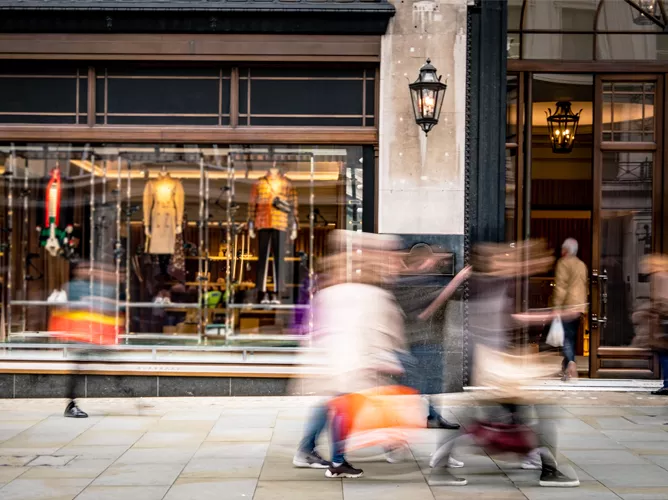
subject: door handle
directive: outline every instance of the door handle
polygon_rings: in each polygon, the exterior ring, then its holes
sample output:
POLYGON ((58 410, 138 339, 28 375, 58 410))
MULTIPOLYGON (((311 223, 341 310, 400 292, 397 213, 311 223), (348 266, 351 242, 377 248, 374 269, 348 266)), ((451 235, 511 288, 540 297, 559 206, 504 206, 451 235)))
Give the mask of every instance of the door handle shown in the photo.
POLYGON ((608 281, 607 270, 603 269, 602 273, 598 275, 599 289, 599 301, 600 317, 596 319, 598 324, 605 328, 607 324, 607 313, 608 291, 608 281))

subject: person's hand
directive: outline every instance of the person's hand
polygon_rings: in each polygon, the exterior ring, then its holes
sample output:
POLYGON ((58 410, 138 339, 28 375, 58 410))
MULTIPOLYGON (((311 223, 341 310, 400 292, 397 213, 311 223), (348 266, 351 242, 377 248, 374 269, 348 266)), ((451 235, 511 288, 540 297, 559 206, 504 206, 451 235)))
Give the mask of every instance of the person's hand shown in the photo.
POLYGON ((295 240, 297 239, 298 232, 296 227, 293 227, 291 232, 290 235, 290 240, 294 241, 295 240))
POLYGON ((148 238, 149 236, 150 238, 151 234, 149 226, 145 226, 144 229, 144 233, 148 238))
POLYGON ((182 227, 181 225, 177 225, 175 230, 176 234, 181 234, 182 232, 182 227))
POLYGON ((249 222, 248 225, 248 230, 250 238, 254 239, 256 237, 256 233, 254 229, 254 224, 251 222, 249 222))

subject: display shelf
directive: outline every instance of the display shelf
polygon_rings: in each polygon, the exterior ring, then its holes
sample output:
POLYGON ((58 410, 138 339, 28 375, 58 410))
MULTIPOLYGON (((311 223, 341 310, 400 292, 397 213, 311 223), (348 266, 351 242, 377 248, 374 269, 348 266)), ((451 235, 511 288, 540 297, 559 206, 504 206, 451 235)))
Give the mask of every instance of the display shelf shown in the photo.
MULTIPOLYGON (((211 256, 207 257, 199 256, 186 256, 185 259, 188 260, 194 260, 225 261, 230 260, 225 256, 211 256)), ((238 261, 251 262, 255 262, 259 260, 259 257, 253 256, 243 256, 235 258, 238 261)), ((285 257, 283 262, 298 262, 302 260, 300 257, 285 257)), ((269 257, 268 261, 272 261, 275 259, 273 257, 269 257)))
POLYGON ((310 307, 306 305, 296 304, 294 305, 290 304, 240 304, 230 303, 227 307, 231 309, 237 309, 241 311, 268 310, 278 310, 276 311, 286 310, 290 311, 299 309, 306 310, 310 307))

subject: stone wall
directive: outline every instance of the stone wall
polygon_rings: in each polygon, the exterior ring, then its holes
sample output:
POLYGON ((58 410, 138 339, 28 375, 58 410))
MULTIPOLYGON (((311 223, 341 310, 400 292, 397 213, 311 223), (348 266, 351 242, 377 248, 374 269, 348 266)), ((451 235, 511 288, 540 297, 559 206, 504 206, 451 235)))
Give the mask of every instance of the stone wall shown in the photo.
POLYGON ((391 21, 382 43, 380 95, 379 195, 378 228, 381 233, 455 234, 460 235, 464 233, 464 159, 466 112, 466 42, 467 0, 393 0, 397 13, 391 21), (416 79, 420 68, 428 57, 448 84, 439 124, 426 136, 415 123, 407 85, 416 79))

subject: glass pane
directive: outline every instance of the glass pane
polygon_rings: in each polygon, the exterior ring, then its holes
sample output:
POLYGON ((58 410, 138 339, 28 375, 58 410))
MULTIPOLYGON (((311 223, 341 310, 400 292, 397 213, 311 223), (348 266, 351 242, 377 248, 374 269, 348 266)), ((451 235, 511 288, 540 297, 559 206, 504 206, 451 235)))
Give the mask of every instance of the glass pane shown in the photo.
POLYGON ((508 17, 507 22, 508 30, 517 30, 520 28, 521 18, 521 9, 523 0, 508 0, 508 17))
POLYGON ((664 33, 659 34, 599 34, 597 40, 597 59, 604 60, 625 60, 629 61, 642 60, 664 60, 668 59, 668 53, 666 50, 668 43, 668 39, 664 33))
POLYGON ((524 29, 541 29, 562 30, 593 31, 594 19, 597 6, 599 0, 579 0, 576 2, 560 2, 540 0, 527 0, 525 16, 524 29))
POLYGON ((603 125, 602 129, 604 141, 623 142, 654 142, 654 118, 655 82, 605 82, 603 86, 603 125))
POLYGON ((518 93, 519 89, 518 78, 516 75, 511 75, 507 77, 506 120, 506 143, 517 143, 517 132, 518 110, 518 93))
POLYGON ((627 346, 631 344, 635 335, 631 315, 649 295, 648 285, 639 271, 638 264, 642 257, 651 252, 652 218, 653 154, 649 152, 609 152, 603 154, 602 179, 601 252, 600 271, 607 273, 607 305, 602 308, 601 315, 607 315, 607 324, 601 331, 601 346, 627 346))
POLYGON ((593 35, 557 34, 525 34, 523 44, 523 59, 579 60, 591 60, 593 52, 593 35))
MULTIPOLYGON (((661 28, 646 17, 637 9, 633 8, 626 0, 604 0, 598 18, 597 30, 602 31, 635 31, 648 33, 655 32, 660 32, 661 28)), ((654 8, 654 13, 658 18, 660 15, 660 10, 657 2, 654 8)), ((641 0, 634 0, 637 4, 641 0)))
POLYGON ((517 202, 516 189, 517 181, 516 177, 517 173, 517 149, 513 148, 507 148, 505 152, 506 153, 505 162, 505 216, 505 241, 510 242, 517 241, 516 226, 517 208, 517 202))

